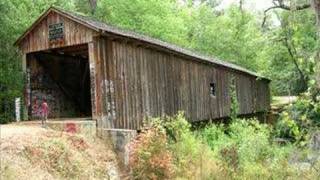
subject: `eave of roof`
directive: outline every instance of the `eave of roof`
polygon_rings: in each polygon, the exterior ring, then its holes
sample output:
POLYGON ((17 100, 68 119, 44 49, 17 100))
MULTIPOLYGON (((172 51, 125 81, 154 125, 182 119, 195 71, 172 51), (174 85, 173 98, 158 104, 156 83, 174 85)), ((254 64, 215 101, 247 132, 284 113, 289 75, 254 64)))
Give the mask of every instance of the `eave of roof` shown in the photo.
POLYGON ((106 33, 106 34, 110 33, 116 35, 145 42, 153 45, 158 46, 177 53, 180 54, 201 60, 206 62, 211 63, 245 73, 256 77, 264 80, 271 81, 271 80, 258 74, 257 73, 231 63, 219 60, 217 58, 213 58, 208 56, 201 55, 195 52, 160 40, 130 31, 118 28, 90 18, 90 17, 85 16, 71 12, 55 7, 51 7, 41 15, 18 39, 14 44, 17 45, 26 37, 29 32, 31 32, 36 25, 52 11, 63 15, 93 30, 102 32, 102 34, 106 33))

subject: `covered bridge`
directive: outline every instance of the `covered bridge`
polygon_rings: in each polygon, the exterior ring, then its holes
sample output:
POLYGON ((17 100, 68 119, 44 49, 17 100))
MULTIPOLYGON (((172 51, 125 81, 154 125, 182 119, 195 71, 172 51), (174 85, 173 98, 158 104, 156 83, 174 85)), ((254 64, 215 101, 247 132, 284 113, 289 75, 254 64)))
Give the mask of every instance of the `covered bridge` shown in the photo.
POLYGON ((75 117, 87 117, 97 121, 97 127, 104 129, 131 129, 136 130, 141 128, 144 120, 149 117, 156 117, 166 115, 172 115, 180 111, 184 111, 188 119, 193 122, 229 117, 231 107, 230 86, 234 84, 240 108, 239 114, 246 115, 268 111, 270 104, 269 80, 259 76, 255 73, 236 65, 196 54, 188 50, 152 38, 116 28, 112 26, 93 20, 87 17, 57 8, 51 7, 42 15, 33 24, 15 43, 21 50, 23 57, 23 69, 27 75, 25 94, 25 104, 30 119, 35 118, 39 115, 38 107, 44 97, 47 101, 51 109, 50 118, 75 117))

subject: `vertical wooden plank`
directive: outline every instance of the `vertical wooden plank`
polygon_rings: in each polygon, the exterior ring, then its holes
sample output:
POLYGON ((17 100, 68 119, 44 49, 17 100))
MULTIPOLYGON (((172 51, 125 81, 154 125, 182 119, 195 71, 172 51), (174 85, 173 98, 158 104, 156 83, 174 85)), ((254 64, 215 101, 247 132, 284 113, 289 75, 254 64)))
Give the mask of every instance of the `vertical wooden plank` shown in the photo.
POLYGON ((118 128, 121 124, 123 126, 125 116, 124 109, 125 111, 124 106, 123 89, 122 87, 124 83, 123 82, 123 72, 122 63, 124 62, 119 61, 119 54, 118 56, 119 51, 113 46, 116 46, 115 42, 110 45, 113 47, 111 47, 113 55, 113 65, 115 68, 113 69, 114 77, 116 77, 116 82, 114 83, 118 83, 114 86, 118 88, 117 89, 115 93, 117 95, 116 98, 118 112, 119 114, 117 118, 116 117, 118 128))
MULTIPOLYGON (((112 122, 112 128, 118 128, 119 121, 121 120, 120 113, 121 112, 118 103, 118 94, 122 93, 121 92, 118 87, 118 84, 120 84, 119 76, 113 72, 117 70, 117 68, 115 62, 117 62, 116 51, 116 49, 114 49, 113 41, 110 39, 106 39, 106 52, 107 56, 106 69, 106 77, 107 75, 106 83, 108 83, 108 80, 113 80, 114 92, 113 98, 112 95, 110 97, 110 92, 109 93, 107 96, 107 101, 106 103, 108 107, 107 108, 107 112, 108 116, 112 116, 110 112, 111 106, 110 108, 111 100, 112 99, 113 99, 115 106, 115 113, 114 118, 113 116, 111 120, 112 122)), ((106 87, 106 91, 110 91, 110 87, 109 89, 108 84, 106 87)))
POLYGON ((132 123, 132 129, 136 129, 137 128, 138 116, 139 111, 138 108, 137 88, 137 80, 139 77, 137 73, 137 68, 136 63, 137 65, 136 52, 136 46, 130 43, 129 45, 130 45, 132 49, 131 60, 131 66, 130 66, 132 70, 131 74, 132 88, 132 93, 131 97, 133 110, 132 123))
POLYGON ((223 75, 222 79, 221 83, 222 81, 222 89, 221 93, 222 103, 222 117, 225 117, 229 115, 225 112, 227 112, 227 106, 226 106, 227 104, 226 93, 228 90, 227 83, 228 85, 227 72, 224 70, 222 70, 223 75))
POLYGON ((195 92, 194 96, 197 98, 194 99, 195 107, 195 118, 194 120, 196 121, 200 119, 200 109, 199 105, 200 100, 201 100, 199 96, 200 92, 199 81, 199 68, 202 67, 198 64, 197 63, 194 67, 195 71, 194 78, 194 82, 195 86, 192 88, 195 88, 195 92))
POLYGON ((118 53, 121 53, 119 48, 119 44, 116 42, 114 42, 113 45, 113 51, 115 54, 114 56, 116 61, 116 65, 118 72, 119 80, 118 89, 119 99, 118 99, 120 106, 119 104, 121 111, 121 118, 119 119, 118 120, 117 126, 120 127, 125 127, 126 114, 125 97, 124 87, 125 83, 124 74, 124 63, 120 58, 121 55, 118 53))
POLYGON ((113 51, 112 42, 109 40, 108 39, 106 43, 107 47, 106 50, 108 55, 107 62, 108 60, 107 67, 108 71, 108 75, 110 83, 109 82, 110 90, 109 103, 111 106, 111 115, 112 127, 116 127, 113 125, 116 124, 115 121, 119 121, 120 117, 120 111, 118 103, 116 94, 118 94, 118 85, 117 87, 118 81, 117 82, 118 78, 117 79, 118 74, 116 73, 117 69, 116 65, 115 63, 116 59, 113 54, 116 53, 113 51))
POLYGON ((121 70, 123 81, 122 87, 123 95, 123 106, 124 116, 125 114, 123 121, 123 127, 128 128, 128 116, 129 118, 128 112, 129 114, 128 110, 127 89, 127 79, 126 81, 127 76, 126 67, 126 63, 124 57, 125 59, 125 54, 123 54, 123 50, 122 44, 118 43, 118 53, 120 57, 121 66, 122 72, 121 70))
POLYGON ((90 80, 91 98, 92 116, 93 119, 96 120, 97 120, 96 107, 96 88, 95 71, 95 64, 94 47, 94 43, 92 42, 90 43, 88 43, 89 62, 90 76, 90 80))
MULTIPOLYGON (((57 23, 57 18, 58 14, 57 13, 53 13, 52 18, 52 23, 57 23)), ((59 47, 58 46, 55 42, 52 47, 55 48, 59 47)))
POLYGON ((170 75, 170 81, 169 85, 170 91, 170 97, 171 101, 170 102, 171 106, 170 106, 173 112, 176 113, 176 99, 175 95, 176 95, 175 91, 175 87, 176 85, 177 79, 175 75, 175 61, 177 61, 178 60, 176 56, 172 55, 170 59, 169 67, 170 71, 169 69, 170 75))
POLYGON ((143 48, 139 46, 138 48, 139 50, 140 70, 140 97, 142 105, 141 110, 141 114, 140 121, 138 127, 138 129, 141 129, 143 125, 143 122, 148 115, 147 105, 147 101, 146 100, 148 97, 146 85, 146 78, 147 74, 145 66, 145 54, 143 48))
POLYGON ((168 78, 168 65, 169 63, 168 58, 169 58, 167 54, 164 54, 163 59, 163 74, 162 72, 163 80, 163 93, 164 109, 164 113, 171 116, 172 114, 173 116, 172 109, 170 108, 169 93, 170 91, 168 87, 169 87, 170 82, 170 78, 168 78))
POLYGON ((149 67, 148 54, 148 50, 145 48, 143 48, 142 52, 143 64, 141 73, 143 73, 143 81, 142 79, 143 85, 143 90, 145 98, 144 97, 145 105, 145 114, 146 118, 149 118, 151 115, 150 98, 151 100, 150 93, 150 88, 149 84, 150 78, 150 71, 148 67, 149 67))
POLYGON ((179 91, 181 84, 181 62, 183 62, 183 60, 179 58, 179 60, 174 61, 174 76, 176 80, 175 79, 174 86, 174 98, 175 106, 174 111, 177 113, 179 110, 181 106, 180 95, 180 91, 179 91))
POLYGON ((200 89, 201 95, 200 93, 201 98, 200 105, 200 109, 201 119, 199 120, 205 120, 206 118, 206 105, 205 107, 206 98, 210 97, 208 96, 206 96, 205 89, 206 80, 205 77, 206 70, 206 66, 202 64, 200 72, 199 80, 200 82, 200 89))
POLYGON ((44 30, 43 31, 44 45, 44 49, 48 49, 49 48, 48 41, 48 30, 47 26, 48 28, 47 23, 47 17, 43 19, 44 23, 43 21, 42 27, 44 30))
POLYGON ((188 85, 188 92, 189 90, 188 95, 189 113, 189 117, 192 121, 194 117, 193 108, 194 107, 193 102, 194 96, 193 89, 192 87, 194 86, 193 82, 193 78, 192 78, 194 73, 192 69, 192 63, 190 62, 187 63, 188 80, 187 87, 188 85))
POLYGON ((98 40, 98 42, 99 46, 96 48, 99 48, 99 52, 98 56, 100 57, 100 84, 101 102, 100 101, 101 109, 101 118, 104 124, 104 128, 112 128, 112 123, 111 123, 109 118, 107 115, 107 110, 108 106, 107 103, 108 97, 107 99, 108 94, 107 87, 107 82, 106 82, 108 77, 106 74, 106 65, 107 61, 106 54, 106 44, 104 38, 100 37, 98 40))
POLYGON ((226 100, 227 104, 226 102, 227 113, 225 114, 229 115, 231 111, 230 112, 231 104, 231 100, 230 89, 229 91, 230 87, 230 82, 231 74, 229 72, 225 72, 227 73, 226 84, 226 100))
POLYGON ((35 27, 35 33, 37 41, 36 48, 37 49, 41 49, 42 41, 41 35, 39 31, 39 26, 41 26, 41 23, 39 24, 35 27))
POLYGON ((124 47, 122 43, 118 43, 119 47, 120 62, 123 64, 121 64, 123 79, 123 89, 124 95, 123 93, 124 101, 124 108, 123 108, 125 112, 125 116, 124 120, 123 127, 128 128, 129 128, 129 110, 128 93, 128 87, 127 74, 128 72, 126 70, 127 65, 126 61, 126 57, 127 53, 123 52, 125 51, 124 47))
POLYGON ((187 79, 188 83, 187 81, 188 93, 188 104, 189 110, 188 112, 189 116, 187 116, 188 118, 192 120, 193 116, 193 99, 194 97, 192 91, 193 93, 192 89, 193 85, 192 80, 193 72, 191 71, 192 69, 192 64, 191 62, 187 62, 187 73, 188 77, 187 79))
POLYGON ((132 127, 132 121, 134 114, 133 116, 132 95, 132 91, 133 89, 132 82, 130 79, 132 75, 132 70, 131 66, 132 62, 132 48, 130 45, 129 47, 127 43, 128 42, 124 43, 123 54, 125 54, 125 70, 127 73, 126 79, 127 91, 126 89, 127 97, 127 107, 128 113, 127 122, 127 126, 130 130, 132 127))
POLYGON ((97 96, 96 103, 96 111, 98 116, 101 117, 101 91, 102 87, 101 80, 101 63, 100 48, 101 44, 99 43, 99 39, 95 39, 94 42, 94 53, 95 57, 96 75, 95 73, 96 79, 96 98, 97 96))
MULTIPOLYGON (((47 27, 51 24, 53 23, 52 20, 52 14, 51 12, 48 16, 47 23, 47 27)), ((48 43, 48 47, 51 48, 52 46, 52 44, 48 43)), ((49 28, 47 28, 47 29, 48 29, 49 28)))
POLYGON ((141 75, 141 66, 142 62, 141 55, 141 48, 136 46, 135 49, 136 52, 135 57, 135 64, 136 74, 135 72, 136 80, 136 97, 135 101, 137 109, 136 124, 135 130, 136 129, 140 129, 141 125, 141 122, 143 118, 143 105, 142 92, 141 75))
POLYGON ((116 82, 117 86, 116 94, 118 94, 117 101, 118 106, 119 106, 117 110, 119 113, 119 115, 116 120, 115 125, 116 128, 124 128, 125 113, 126 108, 124 102, 125 104, 124 91, 124 76, 123 63, 124 63, 120 58, 121 54, 120 56, 119 46, 118 42, 114 41, 113 40, 112 44, 113 62, 115 64, 117 72, 116 71, 117 78, 116 82))
POLYGON ((63 18, 64 24, 64 29, 65 33, 64 36, 64 40, 66 45, 71 45, 72 43, 71 44, 70 39, 69 37, 72 32, 70 32, 70 22, 65 18, 63 18))
POLYGON ((173 89, 174 78, 172 77, 172 73, 171 64, 173 59, 172 55, 168 54, 167 54, 165 58, 165 66, 164 70, 165 80, 166 81, 165 86, 166 91, 165 92, 166 110, 168 115, 172 115, 175 113, 173 108, 172 106, 173 100, 172 95, 173 97, 173 89))
POLYGON ((155 115, 155 108, 154 104, 155 98, 154 93, 155 95, 154 86, 154 73, 153 66, 154 68, 152 61, 153 63, 152 52, 150 49, 147 49, 146 52, 146 59, 147 65, 148 79, 147 83, 149 95, 148 101, 149 99, 149 109, 150 117, 154 117, 155 115))
POLYGON ((152 84, 152 92, 153 96, 151 97, 153 104, 153 117, 157 117, 158 115, 158 99, 157 84, 157 70, 156 59, 155 61, 156 56, 154 50, 150 50, 151 54, 150 55, 151 58, 150 61, 152 72, 152 79, 150 83, 152 84))

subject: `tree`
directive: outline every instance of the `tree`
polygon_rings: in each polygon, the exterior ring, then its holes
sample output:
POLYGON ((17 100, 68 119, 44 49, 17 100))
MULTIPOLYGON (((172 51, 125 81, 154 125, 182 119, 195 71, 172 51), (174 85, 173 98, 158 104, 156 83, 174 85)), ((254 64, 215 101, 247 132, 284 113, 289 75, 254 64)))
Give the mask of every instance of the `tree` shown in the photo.
POLYGON ((19 51, 13 45, 18 36, 22 34, 27 27, 31 25, 36 18, 44 11, 52 5, 59 5, 67 9, 74 9, 73 2, 61 0, 50 0, 46 1, 38 0, 0 0, 0 42, 1 46, 0 51, 0 123, 5 123, 14 119, 14 99, 17 97, 23 97, 23 89, 24 75, 22 71, 21 62, 21 57, 19 51))
POLYGON ((313 7, 315 12, 316 17, 317 35, 317 48, 315 54, 315 59, 316 65, 315 72, 315 77, 317 84, 317 92, 319 92, 320 90, 320 0, 311 0, 312 2, 313 7))
POLYGON ((309 8, 312 7, 314 11, 316 19, 317 35, 316 40, 317 38, 317 40, 314 59, 315 59, 315 73, 314 78, 316 81, 317 92, 319 92, 320 90, 320 0, 310 0, 310 2, 305 3, 301 5, 290 6, 285 4, 284 0, 273 0, 274 4, 275 5, 269 8, 264 11, 265 17, 262 24, 264 25, 265 24, 266 16, 267 12, 273 9, 275 9, 279 8, 285 10, 296 10, 294 11, 304 10, 309 8))

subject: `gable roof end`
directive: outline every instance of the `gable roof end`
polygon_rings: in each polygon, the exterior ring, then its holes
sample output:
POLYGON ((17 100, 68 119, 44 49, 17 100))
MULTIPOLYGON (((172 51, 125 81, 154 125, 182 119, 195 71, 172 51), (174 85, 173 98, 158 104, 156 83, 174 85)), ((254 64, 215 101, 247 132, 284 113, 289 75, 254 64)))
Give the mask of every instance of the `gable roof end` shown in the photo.
POLYGON ((91 29, 96 30, 94 31, 99 31, 99 29, 95 27, 85 23, 73 18, 68 16, 68 14, 63 13, 63 11, 62 10, 52 6, 53 7, 51 7, 41 14, 41 15, 26 31, 15 41, 14 45, 19 45, 24 38, 39 24, 46 16, 52 12, 54 12, 62 15, 68 17, 74 21, 75 21, 84 25, 91 29))

